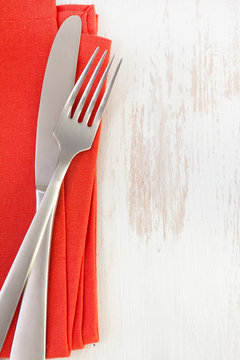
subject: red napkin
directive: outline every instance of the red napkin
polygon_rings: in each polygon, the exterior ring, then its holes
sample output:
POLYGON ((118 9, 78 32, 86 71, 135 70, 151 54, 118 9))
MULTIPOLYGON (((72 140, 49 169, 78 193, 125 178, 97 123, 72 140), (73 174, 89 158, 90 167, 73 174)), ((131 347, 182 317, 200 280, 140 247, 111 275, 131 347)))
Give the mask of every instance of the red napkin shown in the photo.
MULTIPOLYGON (((0 164, 1 168, 0 191, 0 287, 3 283, 35 212, 35 181, 34 177, 35 143, 38 110, 42 83, 46 64, 50 49, 58 28, 66 18, 72 15, 79 15, 83 23, 77 76, 80 74, 96 47, 100 48, 95 65, 105 49, 110 50, 97 80, 99 80, 109 60, 111 41, 96 35, 98 19, 93 6, 73 5, 56 6, 55 0, 26 0, 20 4, 17 0, 0 0, 0 130, 0 164)), ((52 241, 49 278, 47 328, 47 358, 69 356, 72 349, 83 348, 85 344, 98 341, 97 293, 96 284, 96 201, 97 197, 96 182, 96 162, 99 138, 99 131, 92 149, 77 156, 73 161, 65 178, 61 191, 56 215, 52 241)), ((0 357, 9 357, 17 317, 16 313, 3 348, 0 357)))

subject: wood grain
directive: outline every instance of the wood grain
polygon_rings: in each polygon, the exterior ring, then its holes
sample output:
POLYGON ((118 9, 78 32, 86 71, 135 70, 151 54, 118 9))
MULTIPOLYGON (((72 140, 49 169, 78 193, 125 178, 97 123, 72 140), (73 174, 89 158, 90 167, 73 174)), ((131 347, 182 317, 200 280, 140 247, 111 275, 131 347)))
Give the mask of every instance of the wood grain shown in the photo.
POLYGON ((98 165, 98 235, 98 259, 100 338, 100 344, 87 346, 85 350, 73 352, 71 359, 100 360, 161 360, 238 360, 240 356, 240 245, 239 237, 240 183, 240 4, 238 0, 163 0, 133 1, 96 0, 95 4, 99 17, 100 34, 113 39, 113 53, 124 60, 123 65, 104 118, 98 165))

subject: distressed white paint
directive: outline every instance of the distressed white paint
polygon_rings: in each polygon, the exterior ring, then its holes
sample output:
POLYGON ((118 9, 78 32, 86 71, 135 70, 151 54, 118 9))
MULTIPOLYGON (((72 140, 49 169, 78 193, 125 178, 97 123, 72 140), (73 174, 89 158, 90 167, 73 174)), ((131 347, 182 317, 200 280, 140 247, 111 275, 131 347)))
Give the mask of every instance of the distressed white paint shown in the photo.
POLYGON ((113 39, 113 53, 125 59, 104 118, 98 165, 98 277, 100 329, 100 344, 86 346, 84 350, 72 352, 71 360, 238 360, 240 356, 240 230, 239 216, 240 202, 240 2, 236 0, 121 0, 96 0, 95 4, 99 17, 99 34, 113 39))

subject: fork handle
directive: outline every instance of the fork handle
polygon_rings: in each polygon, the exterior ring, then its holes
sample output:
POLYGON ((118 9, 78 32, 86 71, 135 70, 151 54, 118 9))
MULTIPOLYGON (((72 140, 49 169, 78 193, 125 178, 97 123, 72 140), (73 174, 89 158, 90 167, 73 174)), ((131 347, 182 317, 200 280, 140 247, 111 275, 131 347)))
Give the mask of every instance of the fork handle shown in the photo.
MULTIPOLYGON (((46 323, 47 301, 48 280, 49 256, 53 224, 56 205, 55 203, 46 227, 36 259, 26 284, 20 310, 16 328, 10 355, 10 360, 44 360, 46 351, 46 323), (22 346, 26 341, 28 339, 27 346, 22 346)), ((37 202, 37 210, 44 196, 45 192, 37 190, 36 192, 37 202)))
POLYGON ((44 197, 36 214, 35 215, 12 265, 0 292, 0 351, 3 345, 10 325, 26 281, 31 270, 42 240, 47 223, 53 209, 54 204, 56 203, 62 182, 70 163, 72 159, 60 152, 60 155, 57 167, 47 189, 44 197))

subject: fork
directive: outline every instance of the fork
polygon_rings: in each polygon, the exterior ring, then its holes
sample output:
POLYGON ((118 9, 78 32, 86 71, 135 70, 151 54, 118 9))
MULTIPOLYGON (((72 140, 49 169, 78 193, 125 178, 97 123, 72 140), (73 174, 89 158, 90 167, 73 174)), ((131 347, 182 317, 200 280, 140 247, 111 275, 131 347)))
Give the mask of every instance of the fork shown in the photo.
POLYGON ((2 347, 19 300, 27 279, 32 267, 38 251, 45 228, 57 198, 63 179, 72 160, 78 153, 88 150, 92 147, 101 119, 105 107, 121 64, 122 60, 120 60, 102 98, 91 126, 88 123, 113 60, 113 57, 106 68, 98 84, 85 113, 82 122, 78 122, 79 117, 82 113, 83 108, 97 75, 101 67, 107 52, 105 51, 97 65, 80 99, 73 116, 71 116, 73 105, 76 99, 78 93, 88 73, 96 56, 98 49, 97 48, 77 81, 66 102, 60 115, 54 134, 57 140, 60 150, 59 160, 55 171, 39 208, 32 221, 5 281, 0 292, 0 351, 2 347))

